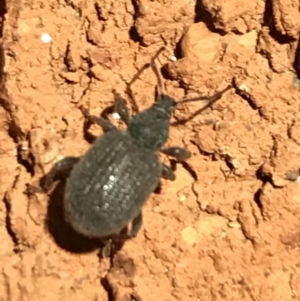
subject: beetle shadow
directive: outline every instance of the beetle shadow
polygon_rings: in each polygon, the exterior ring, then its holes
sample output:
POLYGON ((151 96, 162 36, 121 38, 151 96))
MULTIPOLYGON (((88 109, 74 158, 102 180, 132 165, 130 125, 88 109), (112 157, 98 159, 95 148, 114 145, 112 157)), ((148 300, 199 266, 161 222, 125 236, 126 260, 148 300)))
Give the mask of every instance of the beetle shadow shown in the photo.
POLYGON ((59 181, 59 182, 51 194, 49 200, 47 213, 47 217, 45 221, 45 226, 52 237, 59 247, 72 253, 88 253, 104 247, 106 243, 98 239, 90 239, 86 237, 81 235, 71 228, 71 227, 66 221, 64 217, 63 201, 65 185, 65 181, 59 181))

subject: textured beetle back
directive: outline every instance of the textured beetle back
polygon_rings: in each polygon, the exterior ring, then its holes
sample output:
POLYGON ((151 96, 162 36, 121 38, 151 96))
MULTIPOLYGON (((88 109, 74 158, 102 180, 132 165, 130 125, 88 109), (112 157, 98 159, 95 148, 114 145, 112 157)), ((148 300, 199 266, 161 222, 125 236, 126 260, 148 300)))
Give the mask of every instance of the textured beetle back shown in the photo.
POLYGON ((128 131, 131 135, 141 147, 154 151, 158 151, 164 144, 168 138, 169 134, 169 123, 170 123, 168 114, 159 108, 152 106, 152 107, 134 116, 130 122, 128 127, 128 131))
POLYGON ((72 225, 75 230, 84 235, 90 237, 101 237, 117 233, 123 228, 135 217, 139 214, 142 206, 150 195, 158 185, 162 170, 161 164, 155 152, 141 147, 136 142, 127 131, 114 130, 105 134, 96 140, 92 146, 73 169, 66 185, 66 190, 64 203, 67 221, 72 225))

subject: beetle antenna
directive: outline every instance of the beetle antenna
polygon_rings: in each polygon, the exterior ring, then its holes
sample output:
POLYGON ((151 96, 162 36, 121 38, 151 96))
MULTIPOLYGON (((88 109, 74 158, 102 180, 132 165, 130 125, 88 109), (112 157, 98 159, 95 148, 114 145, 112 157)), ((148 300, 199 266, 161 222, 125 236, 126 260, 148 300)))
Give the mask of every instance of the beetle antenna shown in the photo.
POLYGON ((162 95, 165 94, 164 88, 163 85, 162 79, 155 61, 162 52, 165 51, 166 48, 164 46, 162 47, 161 47, 153 57, 151 60, 150 64, 151 68, 155 75, 157 79, 157 91, 158 95, 162 95))
POLYGON ((182 100, 177 102, 176 104, 183 103, 192 102, 202 100, 208 100, 208 103, 206 104, 201 108, 195 112, 189 117, 186 119, 178 121, 171 124, 174 125, 183 124, 191 120, 205 110, 210 107, 217 101, 221 98, 224 93, 232 88, 232 85, 230 84, 224 89, 218 92, 211 96, 203 96, 185 99, 182 100))
POLYGON ((202 100, 208 100, 211 106, 214 102, 215 102, 220 99, 223 94, 227 91, 232 88, 232 85, 230 84, 224 89, 218 92, 211 96, 208 96, 208 95, 191 98, 181 100, 177 102, 177 104, 182 103, 192 102, 202 100))
POLYGON ((150 63, 146 63, 143 67, 141 67, 135 75, 127 85, 126 90, 127 95, 129 96, 132 101, 135 112, 139 112, 138 106, 136 101, 131 87, 134 83, 147 68, 151 67, 152 71, 154 72, 157 79, 157 85, 159 94, 163 94, 164 92, 162 81, 156 64, 155 61, 160 54, 162 52, 166 49, 165 47, 161 47, 152 58, 150 63))

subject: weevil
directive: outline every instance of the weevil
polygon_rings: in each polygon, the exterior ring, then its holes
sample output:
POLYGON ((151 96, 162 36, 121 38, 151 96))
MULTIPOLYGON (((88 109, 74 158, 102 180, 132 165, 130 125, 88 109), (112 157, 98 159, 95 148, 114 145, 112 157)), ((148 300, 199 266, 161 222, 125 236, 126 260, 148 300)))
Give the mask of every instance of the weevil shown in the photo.
MULTIPOLYGON (((152 58, 150 65, 156 76, 158 96, 156 102, 146 110, 139 112, 131 118, 124 99, 118 93, 114 92, 114 109, 127 126, 127 130, 120 130, 107 119, 91 115, 87 109, 81 107, 82 112, 89 124, 97 124, 103 129, 104 134, 95 140, 88 151, 82 157, 66 157, 55 164, 47 176, 45 182, 45 187, 50 187, 58 173, 65 172, 69 173, 66 182, 63 202, 65 218, 74 230, 83 235, 90 238, 102 238, 122 235, 118 239, 129 239, 135 237, 140 229, 143 221, 142 214, 142 207, 149 197, 159 184, 161 177, 171 180, 175 180, 175 175, 172 169, 159 160, 158 151, 181 161, 187 160, 191 155, 187 149, 179 147, 162 148, 168 138, 171 116, 177 104, 202 99, 209 99, 208 96, 182 100, 177 102, 163 91, 163 85, 155 61, 164 48, 163 46, 152 58), (123 229, 127 227, 131 221, 131 230, 124 234, 120 234, 123 229)), ((232 86, 228 86, 227 88, 211 97, 217 99, 232 86)))

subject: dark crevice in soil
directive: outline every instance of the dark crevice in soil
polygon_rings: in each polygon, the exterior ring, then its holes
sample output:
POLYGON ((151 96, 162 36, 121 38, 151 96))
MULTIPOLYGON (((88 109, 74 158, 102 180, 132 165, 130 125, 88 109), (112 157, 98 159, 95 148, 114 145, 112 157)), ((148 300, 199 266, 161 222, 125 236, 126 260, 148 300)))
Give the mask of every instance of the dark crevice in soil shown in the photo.
MULTIPOLYGON (((13 229, 11 219, 11 212, 12 210, 10 197, 9 192, 8 190, 4 195, 3 200, 5 207, 6 211, 5 222, 7 232, 11 238, 12 241, 14 245, 14 252, 18 253, 18 245, 19 243, 18 238, 16 234, 13 229)), ((14 182, 12 186, 12 188, 14 188, 19 179, 19 175, 17 175, 14 180, 14 182)))
POLYGON ((82 8, 81 10, 80 6, 78 6, 71 0, 65 0, 66 5, 70 6, 71 8, 77 12, 78 12, 79 16, 82 17, 82 8))
POLYGON ((115 300, 112 287, 110 285, 106 277, 105 277, 101 279, 101 283, 103 287, 106 291, 108 295, 108 301, 115 301, 115 300))
POLYGON ((10 217, 11 210, 11 206, 10 202, 8 198, 8 195, 5 195, 3 199, 4 205, 5 203, 6 212, 5 223, 7 232, 11 238, 12 241, 15 247, 14 249, 16 252, 18 244, 18 240, 17 237, 12 228, 12 225, 10 217))
POLYGON ((299 37, 297 49, 295 55, 295 59, 293 65, 294 68, 296 72, 298 79, 300 79, 300 35, 299 33, 299 37))
POLYGON ((138 18, 142 15, 140 11, 139 5, 136 0, 131 0, 132 4, 134 8, 134 13, 133 17, 134 25, 130 28, 129 33, 130 38, 135 42, 141 44, 141 45, 143 44, 143 40, 141 36, 139 35, 137 30, 135 26, 135 23, 138 18))
POLYGON ((273 144, 270 151, 269 160, 271 164, 274 164, 274 160, 278 155, 278 143, 276 135, 272 135, 272 138, 273 144))
MULTIPOLYGON (((5 74, 4 70, 5 64, 5 58, 3 46, 1 42, 0 43, 0 92, 1 94, 4 93, 5 79, 5 74)), ((2 107, 3 105, 3 108, 5 104, 2 104, 3 100, 1 99, 0 99, 2 107)), ((0 94, 0 98, 3 98, 1 96, 0 94)))
POLYGON ((272 4, 272 0, 266 0, 266 1, 263 20, 263 26, 264 26, 268 27, 270 31, 269 32, 271 37, 276 40, 279 44, 287 44, 294 40, 294 39, 286 35, 284 35, 277 31, 276 26, 275 28, 273 9, 272 4))
POLYGON ((139 35, 135 27, 136 26, 132 26, 129 31, 129 35, 132 40, 137 43, 141 43, 140 44, 142 43, 142 39, 139 35))
POLYGON ((102 10, 99 4, 97 3, 94 4, 95 8, 96 12, 97 12, 97 16, 99 21, 105 21, 107 20, 103 17, 102 10))
MULTIPOLYGON (((165 80, 174 80, 174 79, 178 80, 178 83, 181 88, 182 88, 181 84, 178 79, 174 78, 171 76, 169 71, 168 70, 168 63, 164 64, 161 68, 160 73, 165 80)), ((175 56, 178 58, 176 55, 175 56)), ((180 56, 181 58, 181 55, 180 56)))
POLYGON ((178 42, 176 44, 174 51, 174 56, 175 56, 177 60, 182 59, 183 57, 181 50, 181 44, 183 37, 183 35, 178 42))
POLYGON ((3 29, 5 17, 5 15, 7 12, 7 7, 6 2, 7 1, 4 0, 0 1, 0 39, 2 38, 3 34, 3 29))
POLYGON ((88 30, 85 31, 86 41, 92 45, 95 46, 97 46, 97 43, 93 40, 90 38, 89 33, 90 27, 91 25, 89 20, 88 19, 87 17, 86 20, 88 23, 88 30))
MULTIPOLYGON (((19 138, 24 137, 25 135, 19 126, 16 122, 16 121, 12 119, 13 120, 8 121, 8 134, 13 141, 17 144, 19 140, 19 138)), ((7 109, 6 111, 8 112, 7 109)))
POLYGON ((235 168, 232 162, 231 161, 231 157, 230 159, 229 155, 224 155, 226 156, 221 156, 221 157, 224 161, 225 162, 227 167, 228 167, 230 173, 232 173, 235 169, 235 168))
POLYGON ((90 91, 93 80, 93 76, 90 70, 90 69, 89 70, 86 74, 89 78, 88 84, 87 82, 85 85, 85 87, 81 93, 81 94, 78 101, 70 101, 71 103, 76 105, 81 102, 81 101, 89 91, 90 91))
POLYGON ((262 203, 260 199, 262 193, 262 189, 260 188, 255 192, 254 197, 254 201, 259 209, 260 209, 260 210, 262 214, 263 208, 263 207, 262 203))
POLYGON ((4 26, 5 14, 7 13, 6 2, 5 0, 4 1, 0 1, 0 92, 2 92, 5 80, 4 71, 4 67, 5 63, 3 46, 2 44, 3 30, 4 26))

